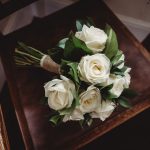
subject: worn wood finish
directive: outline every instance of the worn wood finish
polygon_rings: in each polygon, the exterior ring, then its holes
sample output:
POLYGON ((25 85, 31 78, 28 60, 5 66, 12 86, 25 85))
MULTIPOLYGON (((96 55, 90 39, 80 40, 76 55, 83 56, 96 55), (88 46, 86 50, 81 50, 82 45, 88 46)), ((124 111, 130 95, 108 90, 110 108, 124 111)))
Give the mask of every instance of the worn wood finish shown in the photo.
POLYGON ((102 1, 96 0, 83 0, 79 2, 43 19, 35 19, 32 24, 5 37, 1 36, 1 44, 0 51, 4 68, 7 78, 12 101, 26 148, 27 149, 47 150, 52 149, 77 149, 88 143, 112 129, 127 120, 133 117, 137 114, 150 107, 150 69, 149 70, 150 62, 150 55, 142 46, 131 34, 126 28, 115 16, 102 1), (117 108, 110 118, 103 122, 98 121, 100 120, 95 120, 93 125, 89 128, 81 129, 77 122, 72 122, 66 123, 54 128, 48 122, 49 115, 52 113, 48 106, 44 106, 40 104, 40 100, 44 95, 44 91, 43 86, 45 82, 51 79, 53 75, 43 70, 33 68, 29 69, 25 68, 16 68, 12 57, 17 41, 22 41, 44 52, 49 48, 55 45, 59 40, 67 35, 70 30, 75 28, 75 19, 84 18, 87 16, 92 17, 98 27, 103 28, 106 23, 110 24, 116 32, 118 37, 120 49, 121 49, 125 52, 127 65, 133 68, 131 72, 132 79, 131 88, 135 89, 139 94, 139 96, 131 100, 133 107, 130 109, 117 108))

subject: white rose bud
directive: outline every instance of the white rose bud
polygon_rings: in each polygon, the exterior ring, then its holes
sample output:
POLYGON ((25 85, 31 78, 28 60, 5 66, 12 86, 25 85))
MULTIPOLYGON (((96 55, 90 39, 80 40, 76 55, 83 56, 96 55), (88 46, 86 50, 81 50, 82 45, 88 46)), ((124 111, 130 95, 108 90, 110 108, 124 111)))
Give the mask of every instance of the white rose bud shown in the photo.
POLYGON ((94 84, 101 83, 105 82, 108 78, 110 73, 110 60, 103 54, 96 54, 89 56, 89 55, 82 57, 82 58, 78 66, 79 76, 82 81, 88 82, 94 84))
POLYGON ((115 103, 111 102, 113 101, 107 100, 103 100, 100 107, 95 110, 95 111, 91 113, 91 117, 94 118, 99 118, 103 121, 111 115, 114 110, 116 106, 115 103))
POLYGON ((79 108, 75 108, 71 114, 68 114, 64 116, 63 121, 64 122, 66 122, 72 120, 77 121, 85 119, 84 118, 83 114, 80 110, 79 108))
POLYGON ((73 96, 75 92, 75 86, 73 82, 67 78, 63 76, 61 76, 61 79, 55 79, 46 83, 44 87, 45 89, 45 97, 48 97, 48 103, 49 107, 55 110, 61 110, 61 109, 70 107, 74 98, 74 96, 73 96))
POLYGON ((94 52, 92 53, 97 53, 102 51, 105 47, 105 42, 106 44, 107 37, 106 33, 102 30, 99 29, 92 26, 91 27, 87 27, 85 24, 82 29, 82 31, 78 32, 76 32, 75 36, 79 39, 83 41, 84 41, 88 48, 92 50, 94 52))
POLYGON ((93 86, 89 86, 91 87, 88 87, 86 91, 82 93, 81 93, 79 97, 80 97, 80 101, 79 101, 80 103, 79 107, 80 109, 83 114, 93 112, 96 108, 100 106, 101 100, 101 95, 99 89, 93 86))

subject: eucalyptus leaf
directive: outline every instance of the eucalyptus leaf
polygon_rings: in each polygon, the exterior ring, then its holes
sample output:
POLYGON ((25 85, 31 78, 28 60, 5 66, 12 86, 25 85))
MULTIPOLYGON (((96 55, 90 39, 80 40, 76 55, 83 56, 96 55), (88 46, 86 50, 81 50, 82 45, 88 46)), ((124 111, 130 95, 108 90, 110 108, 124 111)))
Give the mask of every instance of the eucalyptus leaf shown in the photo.
POLYGON ((105 55, 110 59, 114 57, 117 53, 118 51, 118 43, 116 35, 114 31, 111 27, 112 26, 106 25, 105 31, 108 37, 107 41, 106 42, 106 48, 104 50, 105 55))

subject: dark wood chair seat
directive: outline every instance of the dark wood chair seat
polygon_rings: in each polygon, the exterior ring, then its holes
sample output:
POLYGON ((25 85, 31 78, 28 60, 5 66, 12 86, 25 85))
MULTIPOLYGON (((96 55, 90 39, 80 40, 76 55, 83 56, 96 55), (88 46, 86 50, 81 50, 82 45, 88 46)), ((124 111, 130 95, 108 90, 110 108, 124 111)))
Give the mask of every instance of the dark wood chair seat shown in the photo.
POLYGON ((101 0, 82 0, 75 4, 42 19, 35 19, 32 24, 24 28, 5 36, 0 36, 0 52, 2 59, 2 61, 6 75, 11 97, 12 102, 26 149, 46 150, 53 149, 76 149, 88 143, 129 119, 146 109, 150 107, 150 68, 149 70, 150 62, 150 55, 144 48, 132 35, 126 28, 101 0), (69 32, 69 31, 75 27, 75 19, 84 18, 87 16, 92 17, 99 28, 104 28, 105 24, 107 23, 111 25, 117 33, 120 49, 123 50, 126 56, 126 61, 128 66, 132 67, 131 75, 132 77, 131 87, 139 93, 139 96, 131 100, 133 107, 130 109, 125 109, 119 108, 114 112, 110 118, 103 122, 96 120, 90 128, 81 129, 78 123, 74 122, 70 122, 53 128, 48 121, 49 115, 51 114, 51 110, 47 106, 40 104, 40 100, 44 95, 44 91, 43 86, 45 82, 51 79, 53 75, 41 69, 31 68, 16 68, 12 56, 17 43, 17 41, 22 41, 46 53, 46 49, 53 47, 61 38, 66 36, 69 32))

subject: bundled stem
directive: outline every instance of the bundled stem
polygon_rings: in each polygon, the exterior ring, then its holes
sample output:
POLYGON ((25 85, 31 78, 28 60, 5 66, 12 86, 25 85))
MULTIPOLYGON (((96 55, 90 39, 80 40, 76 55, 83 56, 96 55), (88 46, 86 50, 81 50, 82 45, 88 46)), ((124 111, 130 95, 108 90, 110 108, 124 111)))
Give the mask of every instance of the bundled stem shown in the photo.
POLYGON ((40 67, 40 61, 41 59, 45 54, 31 47, 26 45, 23 43, 19 42, 18 45, 19 46, 15 49, 15 53, 14 58, 15 62, 17 65, 26 66, 26 65, 31 66, 40 67))
POLYGON ((15 53, 14 58, 16 64, 20 66, 28 66, 41 67, 50 72, 52 72, 58 74, 60 73, 60 67, 56 62, 51 59, 51 57, 45 54, 38 50, 26 45, 23 43, 19 42, 18 45, 19 46, 15 49, 15 53))

